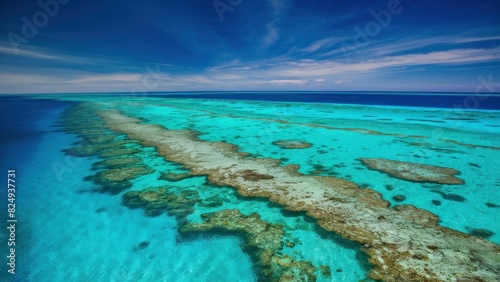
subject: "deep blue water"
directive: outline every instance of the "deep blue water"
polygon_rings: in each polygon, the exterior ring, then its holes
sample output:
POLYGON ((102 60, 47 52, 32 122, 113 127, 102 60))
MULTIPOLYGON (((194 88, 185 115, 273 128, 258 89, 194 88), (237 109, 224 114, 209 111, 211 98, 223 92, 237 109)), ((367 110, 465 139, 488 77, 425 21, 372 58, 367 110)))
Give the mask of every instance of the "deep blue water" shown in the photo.
POLYGON ((9 168, 22 162, 23 156, 30 153, 41 136, 47 133, 38 126, 40 119, 52 114, 55 110, 67 107, 74 103, 70 102, 40 99, 31 99, 23 97, 8 96, 0 97, 0 164, 2 169, 9 165, 9 168), (14 152, 16 156, 16 159, 9 158, 14 152), (6 164, 7 160, 15 162, 10 164, 6 164))
POLYGON ((491 109, 500 110, 500 95, 496 94, 479 94, 429 93, 402 93, 396 92, 392 93, 382 92, 192 92, 188 93, 151 93, 147 96, 178 98, 224 99, 247 100, 291 102, 322 103, 356 104, 373 105, 400 106, 422 107, 443 108, 487 109, 491 109))
MULTIPOLYGON (((40 140, 47 132, 47 128, 43 129, 42 124, 56 112, 70 106, 74 102, 69 102, 39 99, 29 99, 28 97, 10 96, 0 96, 0 179, 1 183, 7 183, 6 174, 8 170, 15 170, 20 173, 27 169, 23 164, 25 160, 29 159, 36 150, 37 144, 40 140)), ((4 204, 6 197, 6 189, 0 189, 0 199, 4 204)), ((2 209, 0 214, 4 219, 6 215, 6 210, 2 209)), ((55 121, 54 117, 51 121, 55 121)))

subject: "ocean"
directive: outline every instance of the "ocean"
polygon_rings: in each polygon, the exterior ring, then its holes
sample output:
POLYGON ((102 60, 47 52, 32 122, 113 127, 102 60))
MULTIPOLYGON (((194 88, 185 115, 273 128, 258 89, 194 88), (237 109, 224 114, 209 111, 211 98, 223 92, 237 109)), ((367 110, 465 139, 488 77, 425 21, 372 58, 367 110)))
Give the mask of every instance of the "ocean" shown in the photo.
MULTIPOLYGON (((0 178, 5 187, 1 189, 2 217, 7 219, 7 170, 15 170, 16 190, 15 275, 8 273, 10 246, 1 243, 5 261, 0 277, 1 281, 281 281, 369 281, 399 279, 487 279, 498 278, 500 244, 500 178, 497 171, 500 154, 500 95, 395 93, 210 92, 206 93, 152 93, 141 97, 125 94, 96 94, 13 95, 0 97, 2 128, 0 135, 0 178)), ((2 243, 12 236, 6 228, 1 228, 2 243)))

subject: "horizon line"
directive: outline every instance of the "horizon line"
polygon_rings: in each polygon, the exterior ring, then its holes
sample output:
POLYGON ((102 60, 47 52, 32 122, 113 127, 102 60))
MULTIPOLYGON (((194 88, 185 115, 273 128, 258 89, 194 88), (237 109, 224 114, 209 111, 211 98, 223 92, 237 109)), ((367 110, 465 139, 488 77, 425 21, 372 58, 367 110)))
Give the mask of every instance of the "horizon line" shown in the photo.
POLYGON ((293 93, 350 93, 352 92, 361 94, 376 93, 376 94, 383 93, 399 93, 426 94, 449 94, 462 95, 466 94, 481 95, 500 95, 500 92, 489 92, 485 93, 467 92, 461 92, 455 91, 451 92, 439 91, 384 91, 350 90, 341 91, 319 90, 288 90, 290 91, 282 90, 238 90, 234 91, 230 90, 208 90, 204 91, 159 91, 143 92, 139 93, 127 91, 99 92, 55 92, 47 93, 49 92, 27 93, 0 93, 1 96, 24 95, 83 95, 92 95, 107 94, 111 95, 116 94, 126 94, 126 93, 140 97, 149 94, 159 94, 163 93, 174 94, 178 93, 183 94, 195 93, 195 94, 218 93, 293 93))

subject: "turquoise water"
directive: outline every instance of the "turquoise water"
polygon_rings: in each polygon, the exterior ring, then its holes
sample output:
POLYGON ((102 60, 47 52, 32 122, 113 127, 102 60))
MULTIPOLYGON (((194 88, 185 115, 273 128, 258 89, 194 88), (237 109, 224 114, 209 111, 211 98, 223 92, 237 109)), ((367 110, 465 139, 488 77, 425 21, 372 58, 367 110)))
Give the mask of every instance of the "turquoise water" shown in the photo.
MULTIPOLYGON (((286 247, 281 251, 298 259, 310 261, 315 267, 328 266, 332 269, 329 279, 318 273, 318 281, 357 281, 365 279, 370 268, 358 245, 319 228, 313 219, 302 214, 284 211, 282 207, 262 199, 240 197, 231 187, 215 187, 207 183, 205 177, 199 176, 176 182, 158 180, 162 172, 184 172, 183 168, 156 155, 155 149, 138 147, 141 151, 135 155, 156 171, 133 180, 133 187, 118 195, 95 193, 96 185, 82 179, 93 174, 92 164, 100 160, 96 157, 75 158, 65 155, 62 149, 67 149, 80 140, 78 136, 62 132, 55 126, 66 107, 60 107, 32 120, 41 137, 27 149, 30 153, 21 162, 12 151, 4 161, 18 164, 19 191, 18 196, 18 272, 15 277, 0 276, 15 281, 256 281, 256 271, 240 237, 233 234, 205 232, 192 237, 179 234, 177 218, 166 214, 156 217, 146 217, 142 209, 130 209, 121 204, 124 192, 168 185, 175 191, 197 190, 201 199, 217 197, 224 203, 220 206, 208 207, 198 204, 187 218, 191 222, 201 222, 201 214, 228 209, 239 209, 245 216, 258 211, 262 220, 285 227, 285 240, 295 242, 293 247, 286 247), (147 247, 137 250, 136 246, 145 241, 150 242, 147 247)), ((201 133, 200 138, 209 141, 222 141, 236 145, 253 157, 281 159, 282 164, 299 164, 301 173, 339 177, 379 192, 393 205, 405 203, 427 210, 439 216, 441 225, 466 233, 474 229, 487 229, 493 233, 487 240, 500 244, 500 209, 487 204, 500 205, 500 178, 497 171, 500 150, 484 147, 467 147, 462 143, 500 148, 500 111, 474 111, 458 112, 453 110, 397 107, 220 100, 140 98, 128 100, 85 98, 99 102, 101 106, 120 110, 126 114, 171 129, 192 129, 201 133), (466 181, 464 185, 446 185, 410 182, 368 169, 360 163, 359 158, 381 158, 454 168, 462 173, 458 176, 466 181), (312 144, 311 148, 296 150, 284 150, 272 144, 275 140, 302 140, 312 144), (376 131, 384 134, 367 134, 345 129, 354 128, 376 131), (402 194, 406 199, 401 203, 393 198, 402 194), (458 141, 462 144, 446 142, 442 140, 458 141)), ((58 97, 62 100, 77 101, 82 98, 58 97)))
POLYGON ((330 171, 321 174, 335 176, 353 181, 363 187, 368 187, 382 193, 385 199, 394 204, 400 204, 392 198, 397 195, 404 195, 407 200, 403 203, 413 205, 439 215, 442 225, 467 233, 469 228, 485 228, 496 233, 489 239, 500 244, 500 229, 496 222, 500 215, 500 209, 487 207, 486 203, 496 203, 500 197, 500 178, 496 172, 500 151, 483 148, 469 148, 439 140, 446 139, 487 146, 499 146, 500 141, 497 127, 500 115, 497 111, 482 111, 459 113, 449 110, 338 105, 310 104, 228 101, 203 101, 202 107, 199 100, 169 100, 152 106, 143 106, 139 108, 124 107, 120 108, 128 114, 146 119, 155 124, 161 124, 170 129, 190 128, 205 133, 199 137, 209 141, 225 141, 239 146, 243 152, 248 152, 255 156, 283 159, 283 164, 301 164, 300 172, 308 174, 315 170, 314 165, 320 164, 330 171), (359 162, 357 158, 383 158, 455 168, 461 172, 460 177, 466 180, 465 185, 444 185, 415 183, 393 178, 379 172, 368 170, 359 162), (429 137, 424 139, 363 134, 347 131, 311 127, 306 124, 317 124, 343 128, 362 128, 389 133, 429 137), (281 150, 270 143, 282 139, 298 139, 314 143, 312 148, 301 150, 281 150), (444 199, 438 192, 458 195, 466 198, 464 202, 444 199), (411 146, 410 142, 422 143, 427 147, 411 146), (285 120, 293 124, 272 122, 276 119, 285 120), (386 189, 387 184, 395 188, 391 191, 386 189), (433 204, 433 200, 439 201, 440 205, 433 204))

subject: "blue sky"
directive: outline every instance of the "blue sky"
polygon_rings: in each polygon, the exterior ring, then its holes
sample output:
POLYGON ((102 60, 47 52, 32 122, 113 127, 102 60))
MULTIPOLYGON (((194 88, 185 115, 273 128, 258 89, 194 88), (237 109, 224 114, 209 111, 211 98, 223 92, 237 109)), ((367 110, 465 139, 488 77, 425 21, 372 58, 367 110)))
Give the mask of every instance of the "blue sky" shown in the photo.
POLYGON ((0 5, 0 93, 121 92, 166 91, 258 90, 365 91, 431 91, 474 92, 483 84, 483 88, 500 92, 500 0, 458 1, 403 0, 363 1, 236 0, 146 1, 115 0, 105 1, 52 0, 26 1, 3 0, 0 5))

